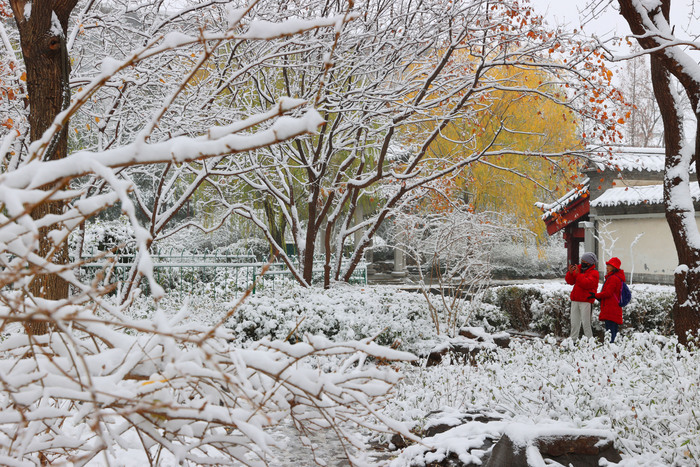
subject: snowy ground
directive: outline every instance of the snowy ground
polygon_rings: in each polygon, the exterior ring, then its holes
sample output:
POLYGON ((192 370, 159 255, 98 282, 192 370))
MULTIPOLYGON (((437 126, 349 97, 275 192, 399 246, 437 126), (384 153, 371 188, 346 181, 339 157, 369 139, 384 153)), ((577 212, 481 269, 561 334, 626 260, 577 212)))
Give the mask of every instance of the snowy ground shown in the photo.
MULTIPOLYGON (((473 365, 447 361, 427 368, 424 357, 429 350, 449 342, 474 343, 463 337, 450 338, 436 334, 425 300, 420 294, 403 292, 394 287, 367 287, 341 285, 327 290, 293 287, 258 293, 239 307, 225 325, 239 339, 230 343, 239 348, 248 348, 262 338, 304 340, 310 335, 325 335, 337 343, 374 337, 378 343, 423 356, 418 363, 379 364, 382 370, 393 369, 403 377, 381 407, 381 414, 418 434, 434 424, 446 424, 454 428, 398 450, 376 449, 377 444, 389 448, 389 436, 357 428, 353 431, 367 443, 367 453, 359 454, 356 464, 389 467, 424 466, 450 456, 476 461, 482 453, 476 450, 485 439, 497 440, 504 432, 526 444, 533 434, 594 434, 614 441, 623 458, 620 466, 696 466, 700 455, 700 354, 695 348, 679 349, 674 339, 651 331, 642 333, 624 329, 615 345, 597 340, 575 342, 552 337, 513 337, 509 348, 490 347, 477 355, 473 365), (468 413, 488 415, 488 421, 475 420, 463 423, 468 413)), ((325 429, 300 439, 289 421, 268 432, 275 445, 262 458, 270 465, 281 467, 314 465, 314 456, 305 445, 314 445, 316 460, 330 466, 348 466, 343 446, 332 430, 325 429)), ((154 316, 154 306, 144 300, 133 308, 133 319, 163 321, 162 314, 173 316, 180 327, 195 329, 218 322, 234 304, 199 296, 185 304, 166 300, 159 305, 160 317, 154 316)), ((137 466, 149 464, 140 440, 126 432, 120 442, 88 465, 112 465, 137 466)), ((525 285, 539 290, 543 301, 537 305, 538 320, 547 315, 566 293, 568 286, 557 282, 525 285)), ((485 326, 493 333, 501 330, 504 315, 492 305, 464 314, 462 325, 485 326)), ((637 309, 651 314, 650 304, 657 299, 666 306, 670 287, 636 285, 634 289, 637 309)), ((314 372, 329 373, 339 369, 339 360, 331 355, 316 360, 314 372)), ((160 466, 178 465, 173 457, 164 451, 157 459, 160 466)), ((13 330, 8 328, 0 338, 9 343, 13 330)))
MULTIPOLYGON (((429 411, 500 413, 508 423, 496 426, 480 425, 484 433, 490 430, 502 431, 515 424, 529 426, 533 432, 542 426, 557 426, 560 432, 573 429, 603 430, 615 437, 617 448, 623 452, 623 465, 696 465, 700 455, 700 390, 700 359, 697 352, 678 351, 673 340, 653 334, 637 334, 623 338, 615 344, 592 342, 573 343, 569 340, 559 343, 554 339, 514 341, 509 349, 500 349, 480 357, 476 366, 456 365, 406 369, 406 378, 387 409, 396 417, 421 423, 429 411)), ((450 431, 424 442, 446 452, 461 454, 459 438, 470 432, 463 428, 450 431)), ((402 453, 392 466, 424 465, 416 460, 429 460, 428 448, 413 446, 402 453)), ((472 423, 470 436, 478 436, 477 425, 472 423)))
MULTIPOLYGON (((577 343, 553 338, 513 340, 509 349, 498 349, 480 354, 475 365, 445 363, 434 367, 405 364, 395 366, 405 376, 384 409, 385 413, 413 428, 420 429, 445 417, 455 419, 467 412, 491 413, 500 417, 500 422, 466 424, 400 451, 366 458, 368 465, 414 466, 425 465, 451 453, 469 459, 468 446, 487 436, 497 439, 503 432, 536 433, 592 432, 612 438, 623 456, 622 466, 696 465, 700 455, 700 355, 697 351, 678 350, 674 339, 655 334, 626 332, 614 344, 582 340, 577 343)), ((258 336, 251 330, 259 330, 268 335, 286 335, 303 321, 311 330, 321 330, 337 340, 357 338, 373 333, 384 336, 385 344, 400 336, 413 352, 422 352, 442 341, 443 337, 435 335, 420 296, 383 288, 341 287, 332 292, 292 289, 286 294, 257 295, 239 310, 241 317, 230 325, 252 338, 258 336)), ((294 430, 288 426, 274 435, 285 448, 278 450, 273 465, 301 465, 314 459, 294 437, 294 430)), ((317 447, 317 455, 333 465, 344 465, 342 449, 330 433, 321 433, 313 442, 317 447)), ((204 308, 193 302, 197 318, 206 321, 219 314, 216 303, 204 308)), ((545 290, 560 290, 563 284, 551 283, 538 285, 545 290)), ((387 442, 387 437, 363 433, 375 442, 387 442)), ((669 292, 662 287, 648 286, 650 293, 669 292)), ((644 286, 635 285, 638 297, 644 286)))

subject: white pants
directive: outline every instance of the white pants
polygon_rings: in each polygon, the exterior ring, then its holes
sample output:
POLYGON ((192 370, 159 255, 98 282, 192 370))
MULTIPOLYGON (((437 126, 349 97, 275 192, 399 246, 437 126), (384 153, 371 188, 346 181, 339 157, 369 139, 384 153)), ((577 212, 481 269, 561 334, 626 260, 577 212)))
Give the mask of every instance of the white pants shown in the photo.
POLYGON ((573 339, 578 339, 581 325, 583 323, 583 330, 585 337, 592 338, 591 320, 592 308, 592 304, 585 302, 572 301, 571 308, 571 328, 570 337, 573 339))

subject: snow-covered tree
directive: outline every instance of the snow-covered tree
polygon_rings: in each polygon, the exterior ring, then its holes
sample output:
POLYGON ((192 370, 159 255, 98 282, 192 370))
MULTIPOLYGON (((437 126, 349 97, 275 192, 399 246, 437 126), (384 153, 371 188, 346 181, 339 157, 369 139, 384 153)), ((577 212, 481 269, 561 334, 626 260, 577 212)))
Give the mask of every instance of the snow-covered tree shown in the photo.
POLYGON ((682 37, 683 32, 669 24, 671 0, 618 0, 620 11, 630 27, 633 37, 650 57, 651 65, 651 77, 655 97, 661 113, 664 129, 665 159, 664 182, 664 201, 667 219, 674 241, 678 257, 679 265, 675 272, 675 283, 677 298, 673 314, 675 329, 680 341, 685 342, 687 332, 697 333, 700 328, 700 239, 691 192, 691 168, 696 169, 692 178, 697 179, 700 167, 700 113, 700 67, 696 53, 700 45, 693 37, 682 37), (694 118, 688 118, 674 85, 677 80, 695 110, 694 118))
POLYGON ((626 122, 626 144, 633 146, 646 147, 656 147, 662 143, 661 126, 661 118, 652 88, 648 61, 648 57, 642 54, 626 62, 621 77, 621 84, 620 89, 629 104, 623 112, 630 112, 626 122))
MULTIPOLYGON (((74 58, 76 90, 71 100, 68 85, 69 18, 75 6, 78 13, 73 32, 92 27, 98 11, 109 13, 120 4, 108 1, 101 11, 97 2, 11 2, 18 33, 7 20, 0 23, 4 54, 0 65, 12 72, 2 76, 4 117, 0 145, 3 162, 0 178, 0 465, 83 465, 93 462, 120 464, 125 454, 144 464, 229 464, 264 465, 269 462, 274 441, 264 430, 290 418, 301 433, 333 426, 351 456, 359 441, 344 429, 349 422, 402 429, 375 411, 397 379, 397 373, 375 369, 365 357, 408 358, 412 356, 383 349, 370 342, 333 343, 311 337, 304 343, 261 342, 245 350, 234 347, 235 335, 222 325, 236 310, 235 306, 213 326, 184 325, 187 309, 170 320, 161 310, 151 319, 134 319, 105 296, 112 290, 109 261, 93 282, 82 283, 77 272, 83 260, 66 256, 69 236, 87 219, 117 204, 129 219, 139 251, 138 273, 145 275, 156 298, 163 292, 154 279, 148 248, 153 236, 137 219, 138 181, 128 170, 151 165, 170 166, 173 174, 187 163, 201 171, 214 170, 218 160, 238 158, 245 167, 247 153, 317 131, 323 122, 312 101, 283 97, 255 110, 245 100, 229 99, 230 113, 223 119, 206 107, 192 110, 201 117, 185 131, 178 131, 177 118, 189 114, 191 86, 207 74, 208 58, 224 49, 231 51, 253 42, 270 51, 254 60, 232 62, 227 69, 237 85, 264 65, 275 56, 274 47, 304 46, 297 36, 316 30, 341 31, 353 17, 343 14, 271 21, 259 17, 254 5, 225 11, 226 22, 197 22, 192 18, 225 14, 216 1, 148 17, 154 33, 141 37, 133 50, 134 19, 148 10, 150 3, 124 2, 123 23, 108 32, 116 35, 97 69, 81 68, 76 62, 93 58, 82 54, 74 58), (81 133, 79 123, 96 125, 100 134, 75 141, 69 154, 65 132, 81 133), (327 373, 317 359, 339 358, 344 362, 338 370, 327 373), (131 88, 144 88, 122 101, 115 97, 131 88), (16 104, 25 91, 29 108, 16 104), (57 294, 54 286, 58 280, 67 286, 57 294), (188 17, 201 27, 189 28, 188 17)), ((198 173, 193 168, 184 186, 191 186, 198 173)), ((151 219, 166 222, 168 213, 157 212, 151 219)), ((177 181, 160 175, 159 183, 165 186, 177 181)))
POLYGON ((464 312, 478 301, 478 296, 491 281, 491 254, 496 246, 517 234, 517 229, 501 215, 485 212, 475 213, 462 206, 452 210, 439 213, 430 212, 419 214, 402 213, 396 216, 393 229, 397 248, 401 248, 417 267, 420 289, 427 301, 432 321, 438 334, 442 333, 454 337, 468 319, 464 312))
MULTIPOLYGON (((416 199, 437 188, 439 179, 453 175, 474 161, 487 162, 495 171, 501 167, 498 158, 514 154, 555 159, 565 151, 547 153, 515 147, 493 146, 500 133, 534 130, 513 127, 505 116, 489 135, 466 132, 454 135, 444 131, 452 121, 462 120, 476 131, 504 95, 533 96, 556 103, 559 119, 595 118, 584 138, 617 139, 617 119, 604 108, 604 101, 614 93, 609 85, 611 74, 598 65, 595 47, 574 41, 558 31, 549 31, 529 8, 514 0, 458 2, 433 0, 423 2, 362 0, 354 3, 361 16, 341 32, 320 31, 305 35, 306 50, 281 51, 271 67, 254 76, 255 87, 240 91, 249 94, 252 102, 262 106, 282 95, 319 100, 318 110, 327 122, 317 136, 300 138, 275 148, 256 151, 256 168, 237 177, 258 194, 258 203, 268 206, 267 217, 252 206, 235 210, 257 224, 301 284, 311 283, 314 257, 324 254, 324 284, 349 278, 383 222, 416 199), (325 34, 341 34, 332 56, 313 45, 325 34), (286 255, 283 241, 294 243, 299 255, 299 263, 286 255), (455 150, 437 153, 435 142, 449 140, 455 150), (542 76, 524 86, 520 74, 542 76), (316 82, 325 84, 317 92, 316 82)), ((289 1, 282 8, 289 14, 300 14, 310 9, 306 1, 289 1)), ((330 3, 325 6, 333 15, 341 13, 342 4, 330 3)), ((547 133, 547 125, 535 130, 547 133)))
MULTIPOLYGON (((40 140, 45 131, 51 126, 57 114, 68 106, 70 98, 70 64, 65 41, 69 17, 78 0, 61 1, 54 4, 45 2, 37 3, 20 0, 13 0, 9 2, 19 35, 26 85, 29 110, 26 120, 29 126, 29 138, 27 142, 40 140)), ((53 299, 64 299, 68 297, 68 283, 56 274, 37 274, 29 285, 33 295, 53 299)), ((66 157, 68 125, 62 125, 52 132, 51 138, 42 142, 40 149, 35 148, 32 157, 44 160, 57 160, 66 157)), ((51 255, 54 261, 61 264, 68 263, 68 249, 65 243, 58 249, 51 243, 48 234, 52 224, 39 227, 39 254, 43 256, 51 255)), ((59 199, 35 204, 30 213, 35 220, 62 214, 64 204, 59 199)), ((29 323, 27 328, 37 333, 45 332, 45 327, 40 323, 29 323)), ((65 188, 65 183, 58 183, 44 186, 48 192, 65 188)), ((5 52, 13 56, 14 50, 10 49, 5 52)), ((7 39, 4 46, 13 47, 7 39)))

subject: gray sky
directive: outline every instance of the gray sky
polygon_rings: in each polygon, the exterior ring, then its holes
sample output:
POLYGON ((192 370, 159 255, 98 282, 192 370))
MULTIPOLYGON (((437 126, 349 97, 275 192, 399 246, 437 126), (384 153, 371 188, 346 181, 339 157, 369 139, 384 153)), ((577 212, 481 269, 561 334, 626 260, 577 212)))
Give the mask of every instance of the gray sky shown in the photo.
MULTIPOLYGON (((581 24, 580 13, 583 14, 586 6, 591 0, 531 0, 534 9, 545 17, 551 25, 563 26, 568 25, 572 28, 581 29, 581 24)), ((609 7, 599 14, 598 18, 591 21, 584 25, 584 31, 597 34, 601 37, 606 37, 615 32, 619 34, 626 32, 625 25, 622 19, 618 13, 609 7)))
MULTIPOLYGON (((569 24, 573 28, 581 29, 581 22, 578 11, 584 11, 588 3, 604 4, 609 2, 598 0, 530 0, 534 9, 545 17, 551 25, 562 25, 569 24)), ((582 27, 585 32, 595 34, 602 39, 607 38, 614 34, 621 36, 629 32, 626 22, 613 7, 608 7, 602 13, 598 14, 598 18, 589 22, 582 27)), ((671 15, 671 22, 684 29, 687 25, 692 24, 691 31, 699 32, 698 27, 699 21, 693 19, 691 14, 692 10, 693 0, 672 0, 671 15)), ((611 1, 616 5, 617 1, 611 1)))

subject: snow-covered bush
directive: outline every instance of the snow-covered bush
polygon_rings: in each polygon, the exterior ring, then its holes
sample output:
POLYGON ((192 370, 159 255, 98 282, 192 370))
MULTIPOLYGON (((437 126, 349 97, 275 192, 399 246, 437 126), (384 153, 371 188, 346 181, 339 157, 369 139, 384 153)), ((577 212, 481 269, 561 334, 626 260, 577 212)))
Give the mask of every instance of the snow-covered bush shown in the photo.
POLYGON ((625 328, 631 328, 637 331, 647 331, 656 330, 661 334, 670 336, 673 332, 672 310, 675 299, 675 289, 671 286, 657 286, 642 284, 634 284, 630 286, 632 293, 632 301, 623 309, 625 328))
POLYGON ((240 240, 227 247, 227 251, 229 251, 233 254, 242 255, 248 255, 255 256, 257 261, 265 261, 269 259, 270 253, 270 246, 268 240, 253 237, 240 240))
MULTIPOLYGON (((520 331, 531 331, 541 334, 552 334, 558 336, 567 336, 570 319, 570 294, 572 286, 558 282, 497 287, 488 290, 484 295, 483 302, 496 307, 478 308, 473 317, 474 322, 486 322, 496 330, 514 329, 520 331)), ((675 295, 674 289, 670 286, 654 286, 634 283, 631 287, 633 299, 623 310, 623 330, 634 331, 656 331, 665 335, 672 333, 672 323, 671 312, 675 295)), ((592 323, 595 330, 602 331, 601 325, 596 318, 600 310, 598 301, 594 306, 592 323)))
POLYGON ((478 311, 476 315, 477 320, 485 320, 493 326, 494 324, 489 319, 492 313, 497 310, 498 321, 507 328, 524 331, 528 329, 532 320, 531 303, 537 292, 515 286, 494 288, 486 291, 482 299, 487 304, 493 305, 496 309, 489 307, 489 315, 484 315, 478 311))
POLYGON ((71 254, 75 256, 80 252, 84 256, 92 256, 102 252, 107 252, 133 254, 136 241, 135 240, 134 231, 127 217, 122 215, 120 218, 112 220, 102 220, 98 218, 86 222, 84 231, 75 231, 69 238, 71 254))
POLYGON ((360 287, 337 284, 329 289, 303 287, 289 283, 286 288, 264 291, 248 298, 225 324, 240 342, 254 341, 265 338, 297 341, 307 334, 320 334, 334 340, 375 338, 376 343, 416 353, 424 353, 434 342, 435 334, 424 298, 418 294, 405 292, 389 286, 360 287))

